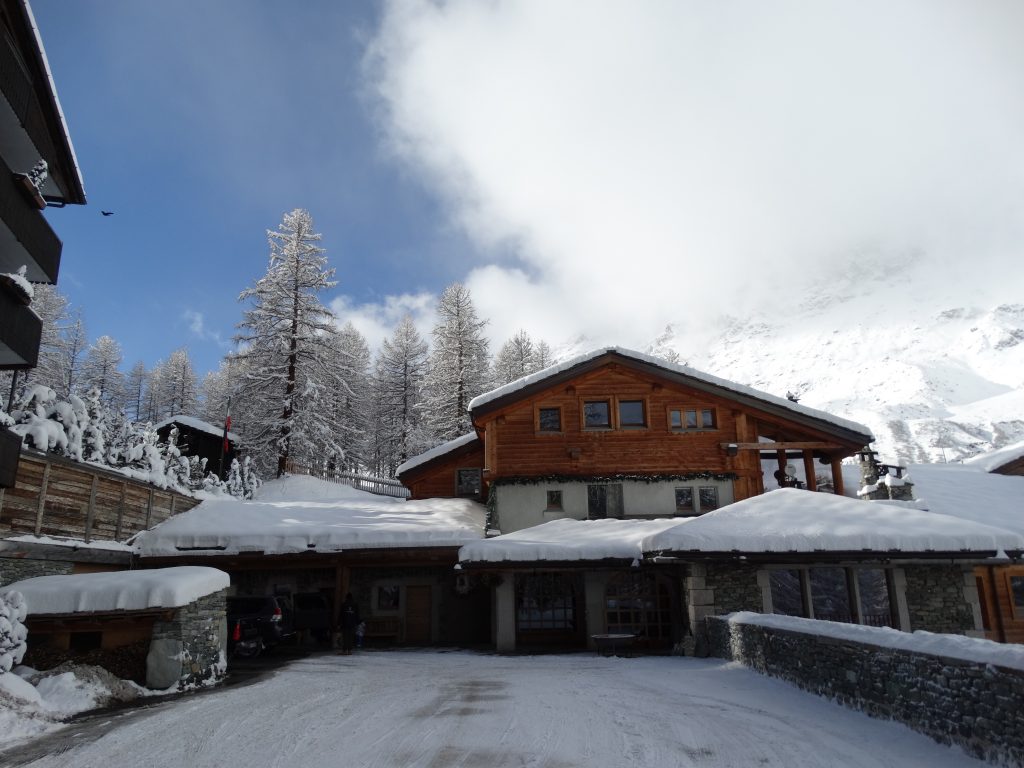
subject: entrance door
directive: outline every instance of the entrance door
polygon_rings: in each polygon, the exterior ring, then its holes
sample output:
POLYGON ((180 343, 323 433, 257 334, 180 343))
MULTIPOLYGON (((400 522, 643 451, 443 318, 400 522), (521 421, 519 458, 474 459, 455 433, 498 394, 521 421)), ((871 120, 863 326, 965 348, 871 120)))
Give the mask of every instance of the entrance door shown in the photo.
POLYGON ((405 643, 410 644, 427 644, 431 643, 432 611, 432 591, 430 586, 406 586, 405 643))
POLYGON ((623 497, 621 484, 608 484, 604 485, 588 485, 588 519, 603 519, 607 517, 623 518, 623 497))

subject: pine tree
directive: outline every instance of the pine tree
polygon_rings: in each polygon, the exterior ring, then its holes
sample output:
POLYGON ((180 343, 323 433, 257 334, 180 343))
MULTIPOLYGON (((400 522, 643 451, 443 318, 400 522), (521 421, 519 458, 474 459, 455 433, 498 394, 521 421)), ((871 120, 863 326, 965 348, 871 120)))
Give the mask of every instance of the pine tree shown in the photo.
POLYGON ((411 317, 405 316, 391 338, 384 341, 377 358, 373 382, 374 392, 372 411, 375 467, 376 473, 392 476, 397 466, 428 447, 430 441, 424 429, 424 391, 426 380, 428 346, 413 324, 411 317))
POLYGON ((285 215, 278 231, 267 231, 271 251, 267 273, 238 297, 250 302, 235 338, 240 347, 237 358, 246 364, 239 393, 246 413, 246 442, 264 469, 274 468, 278 477, 285 472, 290 458, 310 464, 322 463, 329 456, 342 454, 327 402, 329 393, 345 385, 340 372, 332 368, 323 349, 333 346, 335 330, 332 313, 319 301, 318 293, 335 285, 323 249, 317 245, 322 236, 314 232, 312 218, 307 211, 297 209, 285 215))
POLYGON ((511 382, 537 370, 535 359, 535 345, 526 330, 520 330, 510 339, 504 343, 495 359, 494 366, 494 384, 498 386, 511 382))
POLYGON ((433 331, 433 348, 430 359, 427 400, 431 431, 438 441, 447 441, 467 432, 471 427, 467 410, 468 404, 473 398, 487 389, 489 385, 488 344, 483 332, 486 321, 479 319, 467 288, 460 283, 453 283, 442 292, 437 309, 438 322, 433 331))
POLYGON ((333 389, 331 403, 338 442, 343 451, 341 462, 332 462, 346 471, 357 472, 366 467, 366 440, 368 428, 370 401, 370 351, 365 339, 351 323, 347 323, 337 334, 336 347, 332 350, 335 358, 334 362, 344 385, 333 389))
POLYGON ((143 416, 143 403, 149 375, 144 363, 140 362, 134 363, 127 376, 125 386, 124 407, 126 417, 133 421, 140 421, 143 416))
POLYGON ((96 388, 100 399, 106 408, 121 408, 124 401, 124 374, 119 370, 123 360, 123 353, 119 344, 112 337, 105 335, 100 337, 89 347, 81 367, 81 387, 87 392, 96 388))
POLYGON ((75 392, 78 386, 82 362, 87 346, 87 337, 84 322, 79 310, 68 325, 61 331, 61 340, 56 361, 61 379, 60 388, 55 390, 59 396, 66 397, 75 392))
POLYGON ((541 340, 536 343, 534 350, 534 362, 535 368, 530 373, 544 369, 554 364, 554 360, 550 347, 546 341, 541 340))
POLYGON ((176 415, 195 415, 198 411, 198 395, 197 378, 186 348, 181 348, 172 352, 163 369, 160 379, 162 398, 163 417, 168 417, 176 415))

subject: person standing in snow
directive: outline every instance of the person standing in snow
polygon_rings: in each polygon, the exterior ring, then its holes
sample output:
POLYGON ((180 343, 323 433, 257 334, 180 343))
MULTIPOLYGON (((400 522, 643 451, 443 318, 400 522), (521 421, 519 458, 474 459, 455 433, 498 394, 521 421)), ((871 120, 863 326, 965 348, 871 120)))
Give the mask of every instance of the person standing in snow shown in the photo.
POLYGON ((360 623, 358 608, 355 603, 352 594, 347 593, 344 601, 341 606, 339 614, 339 625, 341 629, 342 637, 342 647, 341 654, 348 655, 352 653, 357 627, 360 623))

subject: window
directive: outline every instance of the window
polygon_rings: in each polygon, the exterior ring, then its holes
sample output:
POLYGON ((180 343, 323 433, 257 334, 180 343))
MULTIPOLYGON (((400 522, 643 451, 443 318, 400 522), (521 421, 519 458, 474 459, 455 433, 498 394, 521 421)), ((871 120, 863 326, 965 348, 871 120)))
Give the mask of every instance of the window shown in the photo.
POLYGON ((377 609, 384 611, 398 610, 400 605, 400 587, 395 585, 379 586, 377 589, 377 609))
POLYGON ((807 617, 812 615, 816 619, 850 623, 859 623, 871 626, 895 626, 892 614, 888 571, 880 568, 817 567, 770 570, 769 575, 773 613, 807 617))
POLYGON ((562 491, 560 490, 549 490, 546 492, 547 496, 547 503, 546 510, 563 510, 562 491))
POLYGON ((588 485, 588 519, 603 519, 608 517, 623 518, 623 497, 621 484, 609 484, 607 485, 588 485))
POLYGON ((651 574, 629 573, 617 576, 608 583, 605 594, 606 631, 610 633, 631 633, 644 640, 651 641, 656 645, 668 645, 671 639, 671 605, 669 587, 665 581, 651 574))
POLYGON ((517 626, 520 631, 553 630, 574 630, 576 625, 575 616, 575 594, 572 582, 567 575, 559 573, 538 573, 536 574, 517 574, 516 579, 517 626))
POLYGON ((619 427, 645 427, 646 423, 644 403, 642 400, 620 400, 618 404, 619 422, 619 427))
POLYGON ((677 513, 685 515, 694 515, 697 511, 694 502, 694 489, 690 487, 680 487, 675 489, 675 504, 677 513))
POLYGON ((481 469, 458 469, 456 472, 456 495, 460 497, 479 497, 481 494, 481 469))
POLYGON ((717 417, 716 410, 712 408, 674 408, 669 410, 669 424, 671 430, 684 430, 717 429, 717 417))
POLYGON ((1011 600, 1013 605, 1015 615, 1018 617, 1024 617, 1024 576, 1008 576, 1011 600))
POLYGON ((611 428, 609 402, 605 400, 603 401, 588 401, 584 403, 584 427, 588 429, 611 428))
POLYGON ((700 513, 708 512, 719 508, 718 488, 713 486, 699 487, 699 509, 700 513))
POLYGON ((543 432, 561 432, 562 428, 561 421, 561 409, 557 407, 546 407, 538 409, 538 431, 543 432))

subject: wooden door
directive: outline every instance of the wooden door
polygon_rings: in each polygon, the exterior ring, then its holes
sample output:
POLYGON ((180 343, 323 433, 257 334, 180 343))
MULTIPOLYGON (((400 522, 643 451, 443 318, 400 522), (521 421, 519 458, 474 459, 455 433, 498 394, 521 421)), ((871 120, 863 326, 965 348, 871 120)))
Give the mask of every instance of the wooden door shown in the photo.
POLYGON ((430 586, 407 586, 406 591, 405 641, 408 644, 429 644, 432 639, 431 633, 432 625, 432 590, 430 586))

